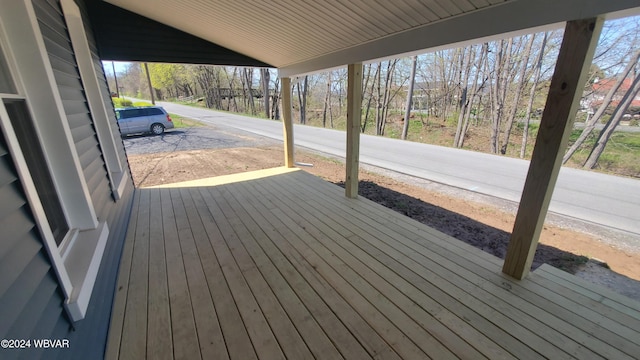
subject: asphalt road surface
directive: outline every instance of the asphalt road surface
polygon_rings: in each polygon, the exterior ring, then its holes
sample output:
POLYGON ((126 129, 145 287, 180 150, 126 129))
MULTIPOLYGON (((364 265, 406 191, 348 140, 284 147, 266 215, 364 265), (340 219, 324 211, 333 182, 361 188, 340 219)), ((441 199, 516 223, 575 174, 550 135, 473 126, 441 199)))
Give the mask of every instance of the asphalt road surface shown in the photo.
MULTIPOLYGON (((360 162, 417 177, 515 202, 519 201, 529 165, 528 161, 500 156, 366 135, 361 135, 360 162)), ((640 234, 640 180, 569 168, 562 168, 550 206, 552 212, 636 235, 640 234)), ((211 125, 234 128, 282 141, 282 122, 254 118, 182 105, 163 102, 159 104, 169 112, 199 120, 211 125)), ((345 156, 346 136, 344 132, 307 126, 294 125, 294 145, 304 147, 341 157, 345 156)))

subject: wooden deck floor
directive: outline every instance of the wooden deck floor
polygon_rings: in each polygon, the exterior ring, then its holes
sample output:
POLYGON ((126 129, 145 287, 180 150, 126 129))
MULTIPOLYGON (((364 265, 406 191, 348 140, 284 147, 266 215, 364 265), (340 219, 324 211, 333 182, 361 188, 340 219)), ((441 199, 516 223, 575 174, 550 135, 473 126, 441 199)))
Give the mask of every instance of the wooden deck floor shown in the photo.
POLYGON ((598 288, 545 265, 521 283, 501 275, 501 260, 362 198, 353 201, 344 197, 342 189, 301 171, 273 171, 261 177, 239 181, 217 181, 217 185, 158 189, 138 189, 121 265, 106 355, 107 359, 370 359, 483 359, 566 359, 631 359, 640 357, 640 305, 632 300, 598 288))

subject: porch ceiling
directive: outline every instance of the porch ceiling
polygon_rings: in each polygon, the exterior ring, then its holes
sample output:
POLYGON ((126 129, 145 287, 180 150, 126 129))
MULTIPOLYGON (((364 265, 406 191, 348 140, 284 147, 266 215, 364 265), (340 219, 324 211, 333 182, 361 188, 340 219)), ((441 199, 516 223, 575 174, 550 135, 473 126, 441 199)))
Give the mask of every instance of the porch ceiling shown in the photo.
POLYGON ((350 0, 323 0, 315 1, 275 0, 266 2, 242 0, 105 0, 113 4, 279 68, 284 77, 343 65, 445 46, 543 26, 552 26, 560 22, 622 11, 640 7, 640 0, 603 1, 598 0, 416 0, 382 1, 350 0))

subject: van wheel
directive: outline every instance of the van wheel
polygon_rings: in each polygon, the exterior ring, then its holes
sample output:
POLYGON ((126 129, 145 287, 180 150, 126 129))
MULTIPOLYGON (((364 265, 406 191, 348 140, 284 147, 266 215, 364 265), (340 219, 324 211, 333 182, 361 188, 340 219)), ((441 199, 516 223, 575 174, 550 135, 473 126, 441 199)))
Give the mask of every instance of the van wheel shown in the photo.
POLYGON ((158 123, 153 123, 150 128, 152 134, 159 135, 163 133, 165 129, 163 125, 158 123))

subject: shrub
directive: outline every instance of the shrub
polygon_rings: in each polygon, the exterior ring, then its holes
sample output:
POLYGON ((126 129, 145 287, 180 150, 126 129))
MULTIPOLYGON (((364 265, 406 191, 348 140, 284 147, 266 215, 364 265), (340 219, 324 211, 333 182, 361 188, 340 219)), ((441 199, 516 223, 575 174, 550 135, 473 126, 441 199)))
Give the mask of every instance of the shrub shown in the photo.
POLYGON ((138 107, 153 106, 151 103, 144 101, 133 102, 132 106, 138 107))
POLYGON ((133 106, 133 105, 132 101, 122 98, 112 98, 112 100, 115 108, 116 107, 118 108, 123 107, 129 107, 133 106))

